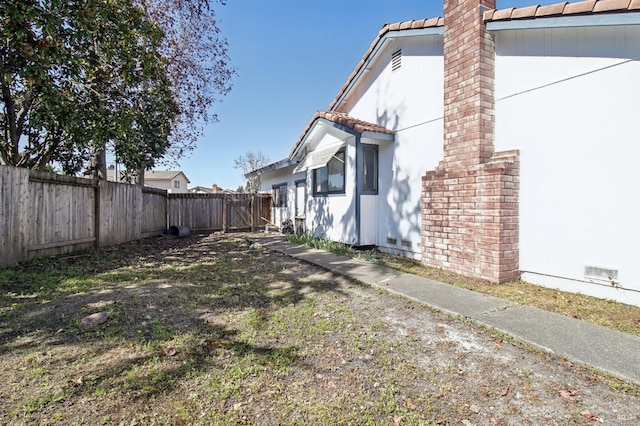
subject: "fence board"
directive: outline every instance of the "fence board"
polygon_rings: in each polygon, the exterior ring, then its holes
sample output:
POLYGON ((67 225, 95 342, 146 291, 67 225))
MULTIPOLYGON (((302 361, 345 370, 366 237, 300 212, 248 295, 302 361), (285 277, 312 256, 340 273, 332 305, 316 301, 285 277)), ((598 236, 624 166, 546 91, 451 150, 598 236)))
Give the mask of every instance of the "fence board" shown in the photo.
POLYGON ((142 197, 142 191, 139 186, 105 181, 100 181, 99 186, 99 213, 100 217, 99 224, 98 245, 102 247, 132 241, 141 237, 142 197))
POLYGON ((94 243, 94 217, 93 204, 94 196, 93 181, 88 179, 82 179, 45 172, 29 171, 29 189, 25 202, 28 206, 28 233, 27 258, 32 258, 36 256, 50 256, 90 248, 94 243))
POLYGON ((160 190, 151 190, 143 187, 142 194, 141 238, 149 237, 154 235, 158 235, 167 229, 167 196, 166 191, 160 190))
POLYGON ((25 259, 28 234, 27 224, 28 220, 28 207, 26 203, 28 196, 29 175, 28 170, 14 168, 0 165, 0 266, 6 266, 15 264, 25 259))
POLYGON ((169 194, 168 201, 168 210, 169 226, 185 226, 194 231, 218 231, 223 230, 223 221, 222 212, 225 194, 169 194))
POLYGON ((29 211, 28 253, 27 258, 32 258, 36 256, 50 256, 89 248, 93 246, 95 239, 94 230, 95 214, 93 206, 95 193, 91 180, 64 180, 57 178, 56 174, 31 172, 28 197, 29 211))

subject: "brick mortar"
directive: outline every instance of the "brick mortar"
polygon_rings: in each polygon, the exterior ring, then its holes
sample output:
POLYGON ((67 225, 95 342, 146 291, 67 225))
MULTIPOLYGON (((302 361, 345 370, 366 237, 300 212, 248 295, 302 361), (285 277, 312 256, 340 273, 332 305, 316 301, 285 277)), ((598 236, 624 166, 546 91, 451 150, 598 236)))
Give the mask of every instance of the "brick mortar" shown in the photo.
POLYGON ((423 263, 444 268, 463 275, 477 277, 497 283, 519 278, 518 224, 519 154, 511 151, 509 156, 501 156, 482 164, 467 167, 464 171, 450 167, 443 161, 436 170, 430 172, 423 178, 422 221, 423 248, 422 259, 423 263))

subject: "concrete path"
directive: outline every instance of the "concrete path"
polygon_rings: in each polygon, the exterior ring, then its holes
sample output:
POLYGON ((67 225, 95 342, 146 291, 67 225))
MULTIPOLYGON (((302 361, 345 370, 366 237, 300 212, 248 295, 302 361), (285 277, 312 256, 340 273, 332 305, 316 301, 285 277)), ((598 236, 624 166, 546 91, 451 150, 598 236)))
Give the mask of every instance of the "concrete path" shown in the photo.
POLYGON ((330 271, 354 278, 359 281, 406 297, 423 304, 451 314, 463 316, 512 336, 517 339, 561 356, 572 362, 590 366, 629 381, 640 384, 640 337, 635 336, 539 309, 521 305, 491 296, 398 271, 383 266, 322 251, 288 242, 280 236, 266 236, 252 239, 266 247, 322 267, 330 271))

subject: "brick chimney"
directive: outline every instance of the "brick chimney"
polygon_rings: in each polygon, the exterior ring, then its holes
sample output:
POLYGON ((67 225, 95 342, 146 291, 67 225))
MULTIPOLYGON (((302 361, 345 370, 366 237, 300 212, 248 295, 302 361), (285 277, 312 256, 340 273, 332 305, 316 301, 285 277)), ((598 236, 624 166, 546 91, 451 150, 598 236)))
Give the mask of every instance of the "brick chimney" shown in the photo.
POLYGON ((494 127, 494 61, 495 53, 493 37, 485 31, 481 8, 495 9, 496 0, 445 0, 444 5, 444 94, 444 160, 452 167, 485 162, 493 153, 494 127))
POLYGON ((444 0, 444 115, 443 160, 435 170, 427 172, 423 179, 422 206, 422 262, 467 276, 502 282, 518 278, 518 221, 519 153, 515 151, 494 153, 494 69, 495 47, 493 36, 485 31, 481 8, 495 9, 495 0, 444 0))

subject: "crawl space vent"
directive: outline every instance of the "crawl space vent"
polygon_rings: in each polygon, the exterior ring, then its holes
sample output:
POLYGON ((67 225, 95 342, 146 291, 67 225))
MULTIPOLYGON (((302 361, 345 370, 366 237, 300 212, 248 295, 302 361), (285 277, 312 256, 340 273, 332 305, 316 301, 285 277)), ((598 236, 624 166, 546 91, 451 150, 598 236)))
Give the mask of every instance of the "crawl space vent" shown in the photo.
POLYGON ((584 278, 587 280, 597 282, 609 283, 618 281, 618 269, 607 268, 592 266, 584 266, 584 278))

